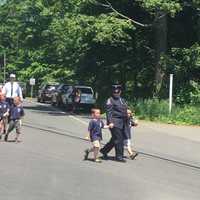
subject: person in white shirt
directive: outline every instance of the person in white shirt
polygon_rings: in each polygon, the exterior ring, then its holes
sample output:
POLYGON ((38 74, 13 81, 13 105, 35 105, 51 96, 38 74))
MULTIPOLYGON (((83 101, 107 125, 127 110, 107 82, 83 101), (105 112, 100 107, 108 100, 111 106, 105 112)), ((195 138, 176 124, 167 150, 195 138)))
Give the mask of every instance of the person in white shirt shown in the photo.
POLYGON ((6 98, 6 102, 8 102, 11 107, 13 105, 13 101, 15 97, 20 97, 20 100, 23 101, 22 89, 21 88, 17 82, 15 81, 16 77, 15 74, 10 74, 10 81, 5 84, 2 90, 2 94, 3 92, 6 98))
POLYGON ((0 84, 0 92, 2 92, 3 87, 4 86, 0 84))

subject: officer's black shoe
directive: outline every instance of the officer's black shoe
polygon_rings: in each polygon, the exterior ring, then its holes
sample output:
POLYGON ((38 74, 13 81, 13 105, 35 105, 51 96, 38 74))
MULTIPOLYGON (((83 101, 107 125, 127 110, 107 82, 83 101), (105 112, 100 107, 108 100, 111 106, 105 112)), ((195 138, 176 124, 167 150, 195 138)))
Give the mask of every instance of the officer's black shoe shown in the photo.
POLYGON ((104 160, 108 160, 108 155, 101 150, 103 149, 100 149, 100 153, 102 154, 102 159, 104 160))
POLYGON ((126 160, 122 158, 116 158, 116 161, 119 162, 126 163, 126 160))
POLYGON ((5 135, 4 140, 6 143, 8 139, 8 135, 5 135))

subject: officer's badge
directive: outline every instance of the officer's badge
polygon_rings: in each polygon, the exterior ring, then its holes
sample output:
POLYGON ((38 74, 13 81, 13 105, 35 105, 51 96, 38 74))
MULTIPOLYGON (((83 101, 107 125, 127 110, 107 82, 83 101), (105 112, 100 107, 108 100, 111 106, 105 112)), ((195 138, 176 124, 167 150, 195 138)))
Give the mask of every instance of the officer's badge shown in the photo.
POLYGON ((22 109, 18 108, 18 112, 22 111, 20 110, 22 109))
POLYGON ((112 104, 110 98, 109 98, 106 103, 106 105, 111 105, 112 104))

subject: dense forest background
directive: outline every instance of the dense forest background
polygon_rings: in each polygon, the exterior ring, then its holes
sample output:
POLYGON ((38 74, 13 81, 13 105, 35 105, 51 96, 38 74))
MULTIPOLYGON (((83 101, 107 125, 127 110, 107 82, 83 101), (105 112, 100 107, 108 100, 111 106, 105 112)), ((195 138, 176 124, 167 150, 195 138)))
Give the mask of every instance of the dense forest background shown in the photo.
MULTIPOLYGON (((155 97, 159 99, 164 99, 168 98, 169 73, 174 73, 174 96, 177 103, 185 103, 195 104, 200 103, 200 0, 0 0, 0 47, 1 67, 3 64, 3 54, 6 53, 7 69, 7 77, 10 72, 15 72, 20 80, 27 82, 32 77, 36 78, 37 86, 46 81, 52 81, 90 85, 99 93, 99 100, 104 99, 108 95, 111 84, 116 83, 121 83, 124 88, 127 99, 145 99, 155 97)), ((3 72, 0 76, 0 81, 3 82, 3 72)))

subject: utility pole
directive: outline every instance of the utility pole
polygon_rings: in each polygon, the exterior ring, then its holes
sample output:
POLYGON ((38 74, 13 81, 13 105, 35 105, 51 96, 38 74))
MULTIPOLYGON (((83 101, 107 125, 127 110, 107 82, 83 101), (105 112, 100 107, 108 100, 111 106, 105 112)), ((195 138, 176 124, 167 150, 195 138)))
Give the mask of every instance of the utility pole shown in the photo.
POLYGON ((6 53, 4 51, 4 85, 6 81, 6 53))
POLYGON ((172 108, 172 102, 173 88, 173 74, 170 74, 170 81, 169 94, 169 114, 171 114, 172 108))

